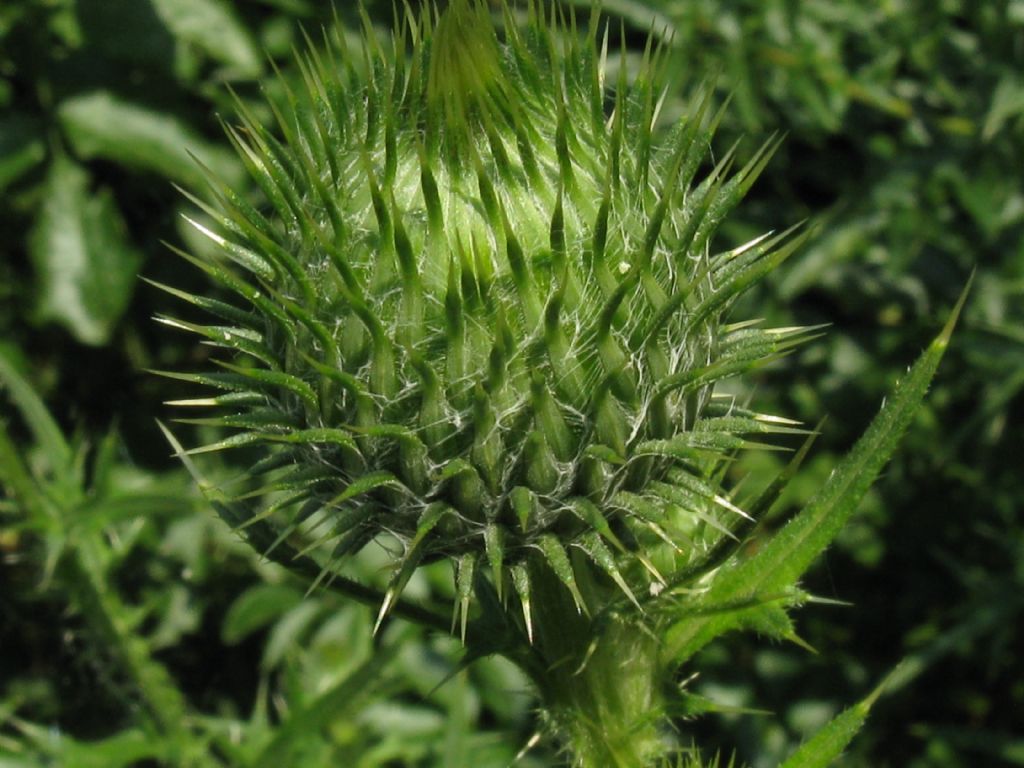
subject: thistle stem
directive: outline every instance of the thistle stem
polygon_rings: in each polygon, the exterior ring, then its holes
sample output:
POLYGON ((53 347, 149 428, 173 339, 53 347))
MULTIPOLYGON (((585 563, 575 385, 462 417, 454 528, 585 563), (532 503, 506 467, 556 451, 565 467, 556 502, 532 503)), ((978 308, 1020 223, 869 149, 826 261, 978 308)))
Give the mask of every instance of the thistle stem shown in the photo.
MULTIPOLYGON (((568 592, 546 568, 539 567, 530 572, 536 588, 538 615, 549 617, 538 622, 537 648, 547 662, 542 669, 534 669, 532 673, 555 729, 572 753, 572 765, 576 768, 642 768, 653 764, 665 753, 665 746, 657 730, 663 715, 657 641, 634 621, 608 614, 591 617, 577 611, 568 592)), ((587 585, 587 593, 602 589, 595 581, 587 585)))

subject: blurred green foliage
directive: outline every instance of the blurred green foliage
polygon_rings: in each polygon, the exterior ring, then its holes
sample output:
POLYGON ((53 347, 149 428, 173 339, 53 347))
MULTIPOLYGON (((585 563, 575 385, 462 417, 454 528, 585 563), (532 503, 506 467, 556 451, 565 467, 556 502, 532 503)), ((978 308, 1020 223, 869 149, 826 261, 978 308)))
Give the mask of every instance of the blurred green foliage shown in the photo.
MULTIPOLYGON (((306 597, 277 567, 254 561, 201 505, 186 475, 170 461, 154 422, 174 385, 143 374, 148 367, 180 367, 204 351, 155 329, 148 319, 169 301, 136 280, 137 273, 179 286, 186 282, 161 240, 195 245, 178 221, 191 207, 171 186, 201 187, 201 162, 229 178, 240 173, 217 119, 232 120, 232 90, 248 104, 275 64, 288 72, 291 47, 331 18, 329 8, 307 0, 8 0, 0 6, 0 462, 0 765, 507 765, 532 734, 525 684, 502 664, 479 664, 435 689, 455 668, 458 648, 395 623, 373 648, 367 611, 321 591, 306 597)), ((779 717, 733 714, 680 725, 701 744, 738 745, 740 760, 757 767, 776 765, 808 734, 906 658, 844 764, 854 766, 1022 765, 1024 565, 1022 388, 1024 383, 1024 3, 1019 0, 857 3, 817 0, 605 0, 606 12, 623 20, 637 56, 648 29, 670 41, 681 88, 665 96, 664 120, 681 114, 693 85, 712 77, 733 102, 722 127, 720 152, 745 135, 751 152, 771 130, 790 134, 721 244, 742 243, 772 226, 809 217, 818 231, 811 244, 754 301, 775 322, 834 323, 825 340, 762 376, 755 397, 811 424, 827 415, 813 465, 822 479, 870 419, 896 373, 921 351, 975 268, 977 285, 929 402, 884 480, 807 586, 822 596, 853 602, 854 608, 819 607, 802 615, 801 634, 820 654, 738 639, 707 649, 700 662, 702 692, 726 705, 768 704, 779 717)), ((774 459, 755 455, 740 468, 762 478, 774 459)), ((424 601, 443 585, 428 574, 413 588, 424 601)), ((389 23, 391 3, 366 3, 375 21, 389 23)), ((536 765, 554 764, 542 747, 529 752, 536 765)), ((345 5, 341 21, 358 30, 356 11, 345 5)), ((796 505, 814 492, 812 476, 793 500, 796 505)))

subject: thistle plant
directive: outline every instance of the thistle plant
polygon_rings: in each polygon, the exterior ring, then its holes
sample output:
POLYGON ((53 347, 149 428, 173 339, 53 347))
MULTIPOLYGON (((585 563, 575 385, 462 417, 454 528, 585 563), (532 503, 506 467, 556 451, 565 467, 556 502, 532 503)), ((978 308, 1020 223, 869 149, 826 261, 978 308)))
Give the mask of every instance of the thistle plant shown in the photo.
MULTIPOLYGON (((521 667, 536 686, 544 721, 577 766, 645 766, 664 760, 682 740, 667 727, 673 716, 691 716, 711 707, 680 683, 684 664, 712 638, 738 627, 800 642, 786 610, 807 600, 796 581, 838 530, 883 464, 928 385, 951 331, 948 326, 909 374, 854 451, 805 510, 767 541, 758 522, 772 506, 810 446, 809 432, 783 416, 760 413, 718 390, 721 382, 776 360, 818 333, 816 327, 765 328, 759 320, 729 317, 737 298, 780 265, 806 237, 791 229, 727 250, 715 250, 714 232, 754 183, 780 141, 773 138, 738 168, 736 147, 709 163, 710 145, 722 112, 706 87, 683 118, 661 131, 658 111, 668 80, 665 50, 650 42, 634 75, 621 65, 612 77, 609 27, 595 11, 586 26, 530 3, 523 19, 503 2, 496 20, 480 2, 453 0, 444 12, 405 13, 399 30, 385 40, 366 19, 360 47, 351 50, 340 34, 297 55, 298 87, 283 79, 268 127, 239 101, 239 124, 226 129, 263 198, 255 204, 211 175, 209 199, 192 198, 214 223, 194 225, 215 244, 208 256, 183 255, 223 290, 216 298, 166 289, 217 319, 211 323, 162 318, 166 324, 197 333, 224 354, 210 371, 167 374, 216 391, 176 406, 213 408, 213 417, 192 420, 233 431, 220 441, 186 451, 167 433, 191 470, 193 454, 243 448, 259 452, 240 486, 202 485, 221 515, 267 555, 311 580, 375 605, 378 629, 392 612, 460 637, 468 662, 485 654, 502 654, 521 667), (763 490, 743 496, 726 472, 740 451, 802 441, 787 469, 763 490), (451 617, 403 599, 403 589, 418 566, 441 560, 452 564, 451 617), (346 577, 345 564, 374 541, 395 554, 382 590, 346 577)), ((863 718, 866 704, 819 736, 823 744, 794 754, 791 765, 827 764, 863 718)))

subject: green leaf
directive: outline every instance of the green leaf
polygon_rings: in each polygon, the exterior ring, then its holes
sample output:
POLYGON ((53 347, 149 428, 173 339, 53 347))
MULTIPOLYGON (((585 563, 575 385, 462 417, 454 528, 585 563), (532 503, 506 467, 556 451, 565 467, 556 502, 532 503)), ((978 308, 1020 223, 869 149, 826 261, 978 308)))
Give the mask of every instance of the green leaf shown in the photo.
POLYGON ((14 403, 39 446, 43 448, 43 452, 51 464, 51 470, 58 476, 70 475, 73 458, 72 451, 59 427, 29 381, 20 372, 15 349, 6 345, 0 345, 0 390, 14 403))
POLYGON ((101 346, 107 342, 130 301, 141 256, 126 240, 124 223, 111 195, 105 189, 96 194, 90 188, 90 180, 86 171, 66 157, 58 156, 54 159, 45 187, 44 200, 30 237, 29 250, 35 268, 38 287, 37 316, 42 320, 53 320, 63 325, 82 343, 101 346))
POLYGON ((300 603, 303 595, 293 588, 283 585, 261 584, 249 589, 234 601, 226 615, 221 630, 222 640, 228 645, 236 645, 250 635, 300 603))
POLYGON ((79 741, 65 734, 55 733, 53 729, 22 722, 18 728, 45 758, 45 762, 12 762, 0 761, 1 766, 33 766, 47 764, 73 765, 82 768, 120 768, 167 757, 169 750, 167 744, 140 729, 122 731, 106 739, 95 741, 79 741))
POLYGON ((322 613, 324 609, 323 603, 319 601, 308 600, 300 602, 280 618, 274 625, 264 650, 261 666, 265 670, 273 669, 284 659, 285 655, 300 642, 300 638, 305 634, 322 613))
POLYGON ((237 185, 241 180, 241 166, 229 151, 206 140, 178 118, 127 102, 107 91, 97 91, 65 100, 58 109, 60 122, 75 152, 84 159, 102 158, 139 170, 153 172, 192 188, 204 187, 204 176, 194 157, 198 159, 226 182, 237 185))
POLYGON ((804 742, 779 768, 828 768, 840 755, 863 725, 872 706, 882 693, 894 670, 879 686, 860 702, 841 713, 815 733, 809 740, 804 742))
MULTIPOLYGON (((602 13, 620 17, 636 29, 652 33, 655 37, 671 40, 674 33, 675 27, 670 17, 657 9, 660 4, 641 0, 605 0, 601 4, 602 13)), ((577 6, 586 9, 592 9, 593 3, 589 0, 569 0, 569 5, 577 6)))
POLYGON ((1024 112, 1024 84, 1016 74, 1012 75, 1008 74, 1003 76, 996 87, 992 96, 992 102, 982 128, 982 141, 988 142, 995 137, 1006 123, 1024 112))
POLYGON ((283 765, 292 765, 295 754, 301 754, 301 746, 310 740, 311 736, 328 728, 332 722, 353 718, 365 705, 367 697, 376 695, 378 688, 385 680, 383 672, 404 644, 395 642, 382 648, 349 675, 312 696, 305 702, 292 708, 287 719, 273 731, 273 737, 251 764, 259 768, 276 768, 283 765))
POLYGON ((243 77, 256 77, 262 72, 262 58, 258 48, 245 27, 229 5, 221 0, 151 0, 156 13, 179 42, 198 48, 211 58, 230 66, 233 74, 243 77))
MULTIPOLYGON (((968 285, 942 331, 909 371, 861 438, 803 510, 753 556, 715 579, 701 602, 706 606, 746 599, 761 594, 781 591, 795 584, 814 560, 835 537, 852 514, 895 449, 921 403, 949 342, 955 324, 967 296, 968 285)), ((737 626, 743 620, 740 612, 727 612, 684 620, 672 627, 666 647, 671 657, 681 660, 688 658, 713 638, 737 626)))

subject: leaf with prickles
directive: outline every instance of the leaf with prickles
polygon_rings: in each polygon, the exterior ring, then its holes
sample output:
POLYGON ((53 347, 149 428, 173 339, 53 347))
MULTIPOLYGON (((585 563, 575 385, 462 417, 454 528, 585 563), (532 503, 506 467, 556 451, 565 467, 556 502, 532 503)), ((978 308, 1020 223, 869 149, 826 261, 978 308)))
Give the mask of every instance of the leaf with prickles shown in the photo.
MULTIPOLYGON (((786 605, 790 604, 793 598, 788 598, 785 605, 779 602, 768 603, 743 613, 741 619, 741 624, 746 630, 751 630, 760 635, 777 640, 788 640, 808 651, 817 654, 816 650, 797 635, 792 619, 786 609, 786 605)), ((803 600, 796 599, 797 604, 803 600)))
POLYGON ((615 583, 632 603, 642 612, 643 609, 621 574, 615 562, 613 554, 604 544, 599 535, 594 531, 583 534, 575 545, 588 555, 615 583))
POLYGON ((500 231, 503 225, 496 192, 488 176, 489 171, 483 167, 478 154, 474 152, 474 160, 476 164, 476 173, 480 198, 489 226, 494 233, 500 231))
POLYGON ((375 636, 384 619, 399 596, 425 553, 424 543, 429 535, 445 515, 453 513, 450 507, 442 503, 435 503, 428 506, 419 519, 414 536, 405 551, 385 593, 385 598, 380 608, 373 632, 375 636))
POLYGON ((495 495, 499 493, 503 460, 503 446, 490 398, 479 382, 474 389, 473 404, 473 413, 474 435, 473 446, 470 453, 473 463, 478 467, 490 493, 495 495))
POLYGON ((492 522, 485 527, 484 532, 485 551, 492 569, 495 591, 499 601, 503 601, 504 534, 500 526, 492 522))
POLYGON ((591 331, 606 374, 611 378, 612 387, 617 396, 625 402, 634 402, 637 397, 636 382, 635 378, 628 369, 629 361, 619 342, 612 334, 613 325, 620 320, 623 301, 632 288, 635 278, 636 272, 632 271, 629 276, 613 289, 596 316, 594 326, 591 331))
POLYGON ((622 510, 639 521, 679 554, 683 553, 680 541, 692 546, 692 539, 679 531, 673 530, 671 535, 662 525, 665 521, 666 516, 663 507, 650 499, 628 492, 620 491, 613 497, 611 505, 622 510))
POLYGON ((625 553, 627 550, 617 536, 612 532, 608 522, 601 510, 591 501, 583 497, 574 497, 569 503, 571 508, 578 518, 585 523, 593 530, 600 534, 614 545, 620 552, 625 553))
POLYGON ((686 207, 685 225, 674 241, 673 246, 679 253, 703 252, 695 240, 698 230, 720 193, 734 162, 738 143, 734 143, 720 159, 703 182, 695 189, 690 192, 686 207))
MULTIPOLYGON (((563 204, 564 189, 560 186, 557 193, 555 206, 552 214, 549 229, 549 243, 552 254, 552 265, 554 274, 561 275, 566 272, 566 265, 565 218, 563 204)), ((569 301, 571 305, 575 304, 575 294, 569 296, 569 301)))
MULTIPOLYGON (((689 719, 708 713, 767 715, 773 715, 771 711, 752 708, 735 706, 719 703, 707 697, 685 690, 679 690, 669 693, 670 701, 667 707, 668 712, 674 717, 689 719)), ((719 764, 717 757, 715 761, 707 768, 718 768, 719 764)), ((735 764, 730 760, 730 767, 735 764)))
POLYGON ((545 534, 539 537, 537 543, 545 559, 559 579, 569 591, 579 612, 589 615, 589 611, 578 589, 573 569, 569 558, 557 537, 552 534, 545 534))
POLYGON ((810 431, 801 446, 780 473, 751 501, 745 504, 751 515, 761 525, 761 521, 765 520, 789 483, 799 470, 818 436, 824 423, 824 418, 814 429, 810 431))
POLYGON ((447 288, 444 299, 446 326, 444 335, 447 345, 447 377, 449 381, 460 381, 466 376, 465 325, 465 316, 462 294, 459 285, 459 272, 455 256, 449 255, 447 274, 447 288))
MULTIPOLYGON (((970 287, 969 283, 942 331, 912 367, 852 450, 833 472, 825 484, 797 516, 753 556, 715 580, 703 598, 705 604, 733 601, 754 594, 791 587, 835 537, 851 515, 894 450, 921 403, 947 347, 954 327, 970 287)), ((735 626, 736 616, 721 615, 696 621, 684 621, 672 628, 667 646, 672 657, 679 659, 688 658, 712 639, 735 626)))
POLYGON ((281 298, 281 303, 290 315, 299 321, 313 335, 317 342, 316 347, 321 350, 321 356, 325 358, 325 362, 332 367, 337 367, 341 362, 340 352, 333 332, 330 330, 304 307, 300 304, 287 298, 281 298))
POLYGON ((611 499, 610 506, 624 511, 635 518, 645 521, 661 523, 665 521, 666 517, 664 505, 660 500, 656 501, 629 491, 619 491, 611 499))
POLYGON ((460 623, 460 637, 463 644, 465 644, 469 607, 473 590, 473 580, 477 557, 476 553, 464 553, 456 562, 456 603, 453 607, 452 631, 454 632, 456 620, 460 623))
POLYGON ((594 271, 594 275, 606 297, 610 297, 615 294, 618 282, 612 275, 607 266, 605 254, 608 238, 608 225, 611 206, 611 195, 610 184, 606 180, 604 192, 593 226, 593 236, 591 241, 590 262, 587 266, 594 271))
POLYGON ((641 267, 643 271, 649 272, 657 243, 660 238, 667 212, 672 203, 676 184, 679 180, 679 172, 684 156, 686 147, 685 142, 680 142, 675 151, 666 175, 666 184, 660 192, 660 198, 648 223, 643 240, 643 247, 641 253, 641 267))
MULTIPOLYGON (((344 541, 345 536, 356 530, 368 530, 362 526, 380 510, 373 504, 364 504, 356 507, 345 509, 321 522, 318 526, 325 522, 330 525, 333 534, 321 540, 312 541, 297 552, 295 557, 302 557, 327 544, 334 544, 334 549, 329 560, 338 560, 348 554, 350 550, 345 548, 344 541)), ((290 527, 295 529, 313 514, 329 507, 314 499, 307 503, 307 507, 297 517, 290 527)))
POLYGON ((533 644, 533 629, 531 609, 531 587, 527 569, 523 564, 518 564, 510 568, 512 582, 520 601, 521 605, 529 643, 533 644))
MULTIPOLYGON (((617 399, 613 397, 610 386, 604 384, 596 389, 591 400, 591 406, 597 439, 603 443, 610 446, 614 452, 623 455, 627 452, 626 445, 628 439, 629 429, 626 416, 617 399)), ((609 385, 613 379, 606 379, 609 385)))
POLYGON ((439 376, 432 366, 416 354, 411 354, 410 360, 420 380, 421 386, 421 398, 418 422, 419 429, 427 444, 432 447, 443 443, 451 432, 451 426, 446 417, 446 404, 439 376))
POLYGON ((723 219, 741 200, 782 143, 785 135, 773 135, 760 148, 746 165, 724 184, 707 211, 694 238, 692 248, 696 251, 703 251, 708 241, 723 219))
POLYGON ((841 713, 815 733, 810 739, 804 742, 779 768, 827 768, 836 760, 863 725, 873 705, 882 694, 887 684, 900 671, 898 666, 866 697, 852 707, 841 713))

